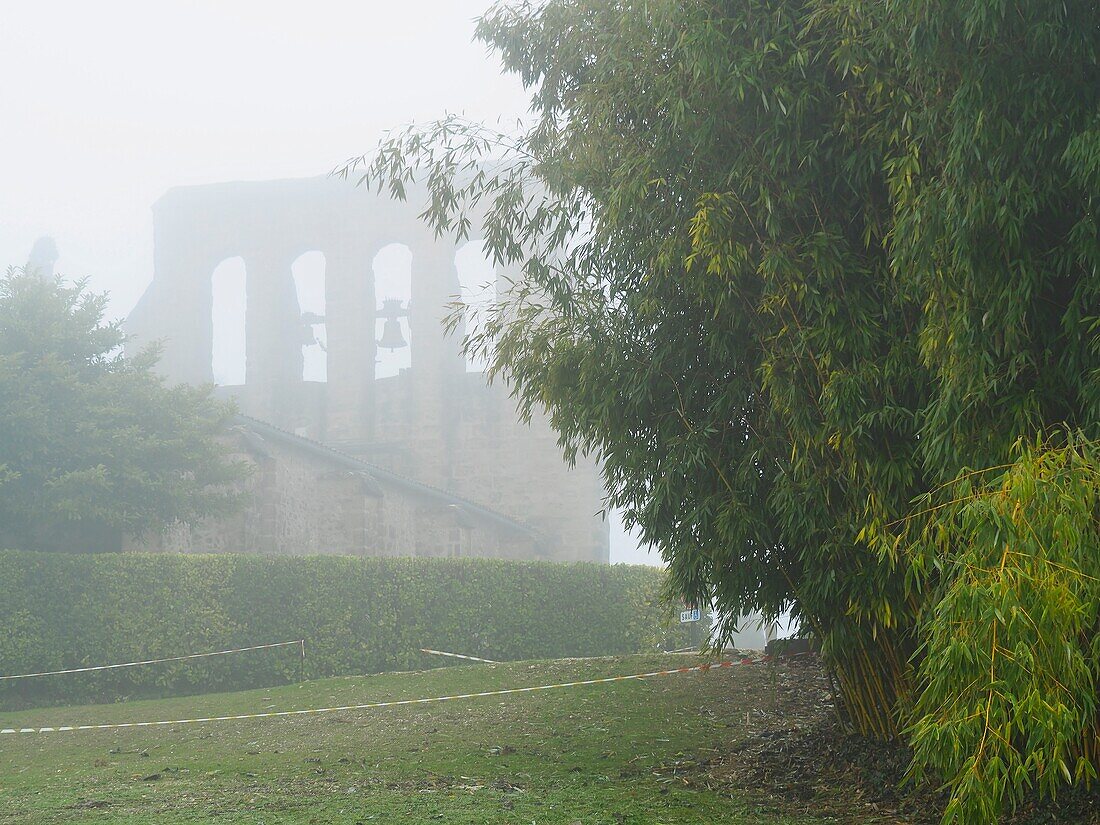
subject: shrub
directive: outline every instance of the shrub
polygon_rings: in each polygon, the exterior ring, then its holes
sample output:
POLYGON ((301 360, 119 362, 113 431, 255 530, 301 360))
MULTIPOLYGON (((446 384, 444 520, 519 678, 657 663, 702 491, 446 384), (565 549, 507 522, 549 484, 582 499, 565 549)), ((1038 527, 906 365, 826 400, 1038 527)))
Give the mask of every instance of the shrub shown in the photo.
MULTIPOLYGON (((304 675, 309 678, 435 666, 445 661, 418 652, 424 646, 501 660, 633 653, 686 644, 691 631, 673 623, 672 609, 663 598, 663 573, 649 568, 489 560, 330 557, 263 557, 239 555, 68 555, 0 551, 0 675, 42 671, 164 657, 304 638, 307 652, 304 675)), ((94 701, 263 686, 298 679, 300 663, 296 648, 277 648, 198 660, 91 673, 0 682, 0 707, 58 702, 94 701)))
POLYGON ((1097 702, 1100 656, 1100 445, 1071 434, 1062 442, 1021 442, 1011 465, 961 474, 958 479, 925 497, 905 536, 906 559, 915 575, 934 584, 936 597, 922 615, 923 645, 919 671, 921 690, 910 713, 915 777, 928 773, 946 776, 952 790, 945 821, 960 823, 995 822, 1004 808, 1016 808, 1033 788, 1053 797, 1063 784, 1085 784, 1095 780, 1100 730, 1097 702))

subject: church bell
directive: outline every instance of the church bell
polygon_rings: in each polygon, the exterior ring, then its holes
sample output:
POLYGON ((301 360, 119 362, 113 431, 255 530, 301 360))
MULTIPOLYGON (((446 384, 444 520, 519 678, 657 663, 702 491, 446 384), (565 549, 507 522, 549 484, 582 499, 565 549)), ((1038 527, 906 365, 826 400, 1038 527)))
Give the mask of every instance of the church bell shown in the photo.
POLYGON ((378 346, 391 351, 409 346, 403 335, 400 318, 408 316, 408 311, 402 308, 400 299, 384 299, 382 308, 378 312, 378 317, 385 319, 382 336, 378 342, 378 346))

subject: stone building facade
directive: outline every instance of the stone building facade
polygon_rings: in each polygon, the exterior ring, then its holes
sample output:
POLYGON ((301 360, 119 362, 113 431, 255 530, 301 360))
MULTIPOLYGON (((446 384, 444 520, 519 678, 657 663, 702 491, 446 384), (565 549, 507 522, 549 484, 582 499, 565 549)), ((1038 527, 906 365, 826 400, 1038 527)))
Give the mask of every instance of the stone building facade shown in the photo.
MULTIPOLYGON (((161 341, 161 370, 173 382, 206 383, 213 381, 213 272, 220 262, 238 256, 244 261, 247 304, 244 320, 244 382, 217 390, 236 401, 242 415, 226 447, 254 465, 245 512, 221 523, 184 526, 146 544, 150 549, 387 555, 475 555, 607 562, 609 529, 601 514, 604 492, 597 465, 586 460, 568 468, 546 420, 521 423, 505 386, 488 386, 482 373, 468 371, 460 346, 462 327, 449 337, 441 325, 450 305, 461 292, 456 266, 457 243, 437 237, 416 217, 421 198, 414 190, 404 204, 331 177, 179 188, 170 191, 155 206, 155 272, 153 282, 127 321, 131 349, 161 341), (377 290, 372 262, 380 250, 396 242, 411 250, 410 301, 387 307, 377 290), (324 255, 324 315, 302 312, 291 263, 311 250, 324 255), (411 342, 411 366, 396 375, 376 378, 378 323, 388 316, 383 337, 400 329, 411 342), (320 324, 324 327, 327 375, 323 382, 303 378, 303 352, 320 324)), ((498 273, 501 290, 514 273, 498 273)))
POLYGON ((251 472, 242 487, 248 505, 232 517, 178 525, 162 534, 129 541, 127 549, 169 552, 238 552, 288 555, 467 556, 521 559, 554 557, 536 529, 498 511, 386 470, 326 445, 244 416, 239 416, 223 440, 228 454, 248 465, 251 472))

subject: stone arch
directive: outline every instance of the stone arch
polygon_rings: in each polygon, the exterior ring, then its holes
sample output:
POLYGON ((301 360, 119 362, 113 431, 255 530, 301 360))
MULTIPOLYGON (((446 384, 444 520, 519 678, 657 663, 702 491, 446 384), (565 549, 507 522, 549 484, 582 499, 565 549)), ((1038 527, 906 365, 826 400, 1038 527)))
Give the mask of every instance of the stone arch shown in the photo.
MULTIPOLYGON (((454 261, 461 292, 460 299, 470 308, 465 316, 464 327, 456 331, 462 336, 473 330, 480 314, 488 309, 496 300, 498 271, 490 255, 485 248, 484 239, 471 239, 456 249, 454 261)), ((487 366, 485 359, 464 355, 466 372, 484 372, 487 366)))
POLYGON ((326 299, 327 277, 327 262, 324 253, 318 250, 310 250, 299 255, 291 264, 291 271, 302 319, 300 327, 301 332, 302 372, 301 377, 303 381, 328 382, 327 345, 327 303, 326 299))
POLYGON ((246 347, 247 275, 243 257, 235 256, 224 259, 216 265, 211 274, 211 372, 214 383, 220 386, 240 386, 246 384, 246 347))

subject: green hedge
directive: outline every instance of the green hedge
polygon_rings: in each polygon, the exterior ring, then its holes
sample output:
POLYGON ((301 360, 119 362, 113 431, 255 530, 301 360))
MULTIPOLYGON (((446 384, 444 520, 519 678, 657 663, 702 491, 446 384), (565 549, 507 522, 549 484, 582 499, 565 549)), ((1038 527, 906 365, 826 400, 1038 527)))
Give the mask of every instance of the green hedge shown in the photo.
MULTIPOLYGON (((691 629, 672 623, 670 608, 662 602, 663 574, 651 568, 489 560, 325 557, 263 557, 240 555, 69 555, 0 551, 0 675, 156 658, 303 638, 306 642, 305 678, 438 666, 448 661, 417 652, 424 646, 504 660, 632 653, 688 644, 691 629)), ((56 702, 98 701, 263 686, 297 680, 300 664, 296 648, 280 648, 205 659, 86 674, 0 682, 0 708, 56 702)))

